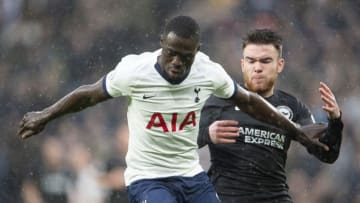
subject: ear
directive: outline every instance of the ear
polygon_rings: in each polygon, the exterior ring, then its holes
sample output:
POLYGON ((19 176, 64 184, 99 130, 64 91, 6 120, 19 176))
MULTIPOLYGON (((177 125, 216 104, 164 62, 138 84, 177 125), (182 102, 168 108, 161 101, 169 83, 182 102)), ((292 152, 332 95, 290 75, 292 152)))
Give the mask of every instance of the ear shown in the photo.
POLYGON ((165 42, 165 37, 162 33, 160 36, 160 46, 163 47, 165 42))
POLYGON ((285 59, 284 58, 280 58, 278 62, 278 67, 277 72, 280 73, 282 72, 285 65, 285 59))

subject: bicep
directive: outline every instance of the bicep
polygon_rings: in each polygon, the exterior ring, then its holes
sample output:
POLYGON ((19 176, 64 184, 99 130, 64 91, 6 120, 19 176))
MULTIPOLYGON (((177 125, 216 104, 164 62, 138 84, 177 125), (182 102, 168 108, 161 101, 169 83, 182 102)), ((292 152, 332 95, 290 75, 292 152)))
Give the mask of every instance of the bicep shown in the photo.
POLYGON ((240 108, 245 104, 248 104, 251 96, 251 92, 250 92, 238 85, 237 87, 237 91, 235 92, 234 96, 229 99, 240 108))
POLYGON ((105 87, 104 86, 104 78, 101 78, 101 79, 94 83, 87 86, 89 87, 85 88, 87 89, 89 95, 91 95, 91 103, 98 103, 106 100, 112 98, 106 91, 105 87))

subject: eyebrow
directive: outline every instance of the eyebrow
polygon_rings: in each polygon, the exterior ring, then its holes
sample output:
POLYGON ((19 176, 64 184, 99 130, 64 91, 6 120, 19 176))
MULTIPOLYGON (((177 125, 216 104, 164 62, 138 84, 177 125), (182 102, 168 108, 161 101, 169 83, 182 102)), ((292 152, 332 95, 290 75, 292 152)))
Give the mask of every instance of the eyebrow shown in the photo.
POLYGON ((246 56, 245 59, 256 60, 265 60, 274 59, 271 57, 266 57, 257 59, 257 58, 246 56))
POLYGON ((182 57, 189 57, 190 56, 191 57, 196 56, 191 52, 183 53, 175 50, 167 46, 165 48, 171 51, 172 52, 173 52, 178 55, 182 57))

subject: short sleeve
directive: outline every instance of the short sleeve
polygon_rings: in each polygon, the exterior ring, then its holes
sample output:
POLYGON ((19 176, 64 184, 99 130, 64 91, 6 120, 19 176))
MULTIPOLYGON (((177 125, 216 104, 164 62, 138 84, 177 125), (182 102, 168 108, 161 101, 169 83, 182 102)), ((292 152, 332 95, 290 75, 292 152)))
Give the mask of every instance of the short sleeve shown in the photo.
POLYGON ((126 96, 130 94, 131 92, 131 83, 134 79, 134 72, 136 71, 131 71, 132 69, 132 64, 131 66, 134 56, 133 58, 131 55, 124 57, 117 65, 114 69, 107 74, 104 79, 104 89, 106 93, 112 97, 126 96))
POLYGON ((228 74, 223 68, 222 66, 218 65, 216 67, 215 74, 212 76, 215 78, 213 78, 215 90, 214 94, 217 98, 218 97, 226 99, 230 98, 235 94, 236 88, 236 84, 235 82, 228 74))

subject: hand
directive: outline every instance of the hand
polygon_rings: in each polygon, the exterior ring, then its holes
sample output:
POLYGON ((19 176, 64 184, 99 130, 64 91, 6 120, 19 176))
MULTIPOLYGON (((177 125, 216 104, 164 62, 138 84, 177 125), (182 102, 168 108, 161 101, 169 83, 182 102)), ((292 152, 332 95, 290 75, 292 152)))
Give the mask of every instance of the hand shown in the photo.
POLYGON ((44 114, 42 111, 39 111, 35 112, 30 112, 25 114, 19 125, 19 128, 17 134, 19 136, 23 139, 27 138, 36 134, 37 134, 43 130, 47 122, 45 120, 44 114))
POLYGON ((300 127, 300 130, 305 134, 306 138, 304 138, 301 142, 299 139, 299 142, 309 148, 310 147, 320 147, 327 151, 329 150, 329 147, 326 145, 320 142, 319 139, 324 136, 325 136, 328 125, 327 123, 314 123, 316 124, 311 124, 305 125, 300 127))
POLYGON ((220 121, 216 121, 212 123, 209 127, 209 133, 211 141, 213 144, 217 144, 222 143, 222 144, 231 143, 235 143, 236 139, 239 135, 239 131, 238 122, 234 120, 222 120, 220 121))
POLYGON ((300 127, 302 132, 303 132, 309 137, 313 139, 319 139, 325 135, 328 125, 327 123, 313 123, 315 124, 311 124, 305 125, 300 127))
POLYGON ((335 119, 340 117, 340 109, 338 105, 335 97, 331 90, 325 83, 321 82, 320 81, 320 86, 319 90, 321 99, 325 104, 322 106, 323 110, 324 110, 328 113, 328 117, 331 119, 335 119))

